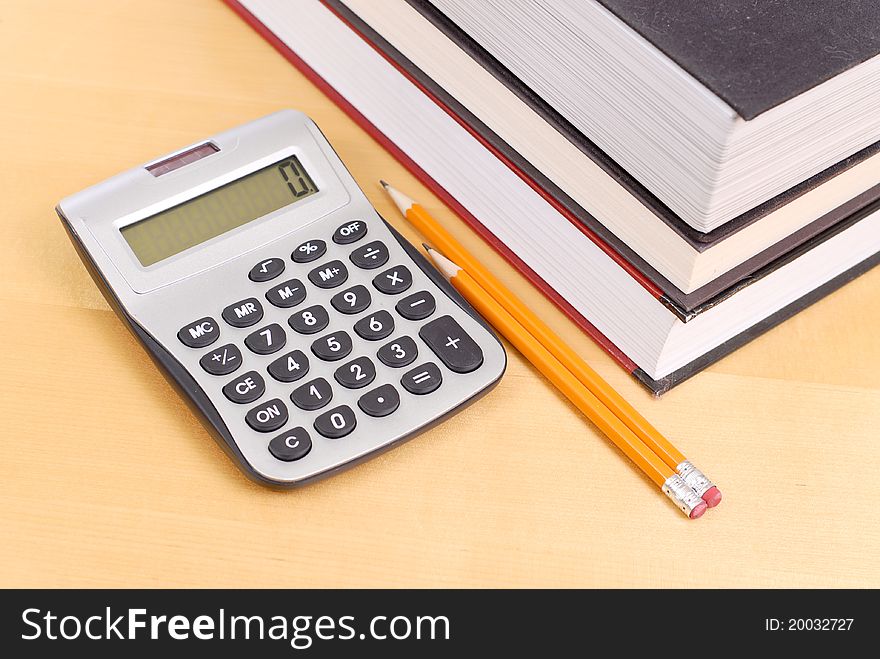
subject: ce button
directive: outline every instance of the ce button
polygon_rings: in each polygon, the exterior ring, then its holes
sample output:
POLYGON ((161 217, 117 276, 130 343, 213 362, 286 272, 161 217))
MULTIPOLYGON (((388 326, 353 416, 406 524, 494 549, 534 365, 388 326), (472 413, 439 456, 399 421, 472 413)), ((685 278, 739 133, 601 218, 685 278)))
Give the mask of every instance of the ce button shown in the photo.
POLYGON ((269 450, 272 455, 279 460, 287 462, 295 461, 304 457, 310 452, 312 445, 311 439, 307 431, 302 427, 296 427, 274 438, 269 444, 269 450))
POLYGON ((223 391, 224 395, 232 402, 240 404, 244 404, 252 402, 258 399, 265 391, 265 383, 260 374, 255 371, 250 371, 241 375, 224 386, 223 391))

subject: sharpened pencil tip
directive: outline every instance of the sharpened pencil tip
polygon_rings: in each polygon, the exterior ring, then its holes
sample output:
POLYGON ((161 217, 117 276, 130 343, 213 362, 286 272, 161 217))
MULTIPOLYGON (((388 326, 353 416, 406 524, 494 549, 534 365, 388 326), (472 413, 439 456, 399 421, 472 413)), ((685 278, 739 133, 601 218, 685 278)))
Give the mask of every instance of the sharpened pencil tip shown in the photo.
POLYGON ((382 186, 387 190, 389 188, 389 184, 385 181, 381 179, 379 181, 382 186))
POLYGON ((430 253, 430 252, 434 251, 432 247, 426 243, 422 241, 422 245, 426 252, 430 253))

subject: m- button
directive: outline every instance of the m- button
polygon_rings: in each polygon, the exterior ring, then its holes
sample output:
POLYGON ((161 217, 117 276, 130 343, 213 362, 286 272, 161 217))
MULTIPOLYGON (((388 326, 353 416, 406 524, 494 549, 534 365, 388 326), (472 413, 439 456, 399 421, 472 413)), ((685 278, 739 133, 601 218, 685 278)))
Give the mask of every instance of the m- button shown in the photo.
POLYGON ((189 324, 180 329, 177 335, 181 342, 190 347, 195 348, 203 348, 215 342, 220 337, 220 331, 219 327, 214 319, 210 317, 204 317, 189 324))

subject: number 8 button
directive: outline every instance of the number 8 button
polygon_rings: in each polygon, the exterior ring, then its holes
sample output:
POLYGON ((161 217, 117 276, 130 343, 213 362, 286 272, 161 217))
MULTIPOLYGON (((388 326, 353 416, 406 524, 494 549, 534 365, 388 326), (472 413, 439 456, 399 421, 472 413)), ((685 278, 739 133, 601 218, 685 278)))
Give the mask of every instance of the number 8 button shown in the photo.
POLYGON ((297 332, 303 334, 313 334, 321 331, 326 328, 329 323, 329 316, 327 311, 321 305, 315 305, 291 315, 288 320, 289 325, 297 332))

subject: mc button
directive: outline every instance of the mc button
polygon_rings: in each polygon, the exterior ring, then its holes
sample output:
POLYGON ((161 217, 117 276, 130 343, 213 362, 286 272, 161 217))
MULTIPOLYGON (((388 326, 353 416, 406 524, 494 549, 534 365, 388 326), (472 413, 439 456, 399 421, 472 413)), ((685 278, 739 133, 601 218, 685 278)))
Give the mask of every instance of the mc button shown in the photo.
POLYGON ((219 327, 214 319, 210 317, 204 317, 185 326, 178 332, 178 338, 186 345, 193 348, 203 348, 213 343, 219 338, 220 332, 219 327))

